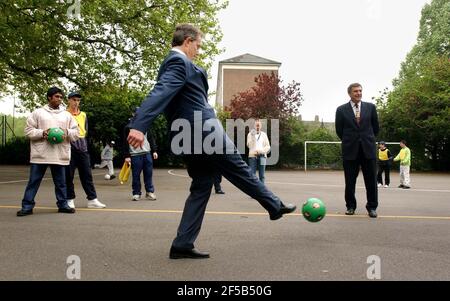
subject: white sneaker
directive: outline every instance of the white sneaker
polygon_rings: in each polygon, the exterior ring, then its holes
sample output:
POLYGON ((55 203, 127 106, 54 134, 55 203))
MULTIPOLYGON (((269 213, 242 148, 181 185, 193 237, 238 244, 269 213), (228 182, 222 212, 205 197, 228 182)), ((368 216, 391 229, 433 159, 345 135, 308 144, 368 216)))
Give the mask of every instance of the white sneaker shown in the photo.
POLYGON ((382 187, 382 184, 378 183, 378 186, 379 188, 382 187))
POLYGON ((74 199, 70 199, 66 201, 68 202, 67 203, 68 207, 74 209, 75 207, 74 203, 74 199))
POLYGON ((155 194, 151 192, 147 192, 146 194, 146 198, 152 201, 156 200, 156 196, 155 194))
POLYGON ((140 195, 133 195, 132 200, 133 201, 139 201, 141 197, 140 195))
POLYGON ((96 199, 92 199, 94 200, 88 200, 88 204, 87 207, 90 208, 104 208, 107 206, 96 199))
POLYGON ((388 185, 384 185, 384 188, 388 188, 390 186, 388 185))

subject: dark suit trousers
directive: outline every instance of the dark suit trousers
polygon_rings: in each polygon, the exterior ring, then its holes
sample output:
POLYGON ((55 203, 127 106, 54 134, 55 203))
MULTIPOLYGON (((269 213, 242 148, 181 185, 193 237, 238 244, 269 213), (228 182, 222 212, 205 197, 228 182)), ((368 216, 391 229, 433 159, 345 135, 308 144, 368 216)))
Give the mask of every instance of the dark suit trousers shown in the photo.
POLYGON ((363 174, 366 191, 367 202, 366 207, 367 210, 376 210, 378 203, 378 194, 376 174, 377 170, 376 165, 376 159, 366 159, 361 146, 360 145, 357 160, 344 160, 343 162, 345 178, 345 200, 347 209, 357 209, 357 204, 355 196, 355 191, 356 181, 361 167, 363 174))
POLYGON ((174 247, 186 249, 190 249, 194 248, 194 243, 200 231, 207 204, 210 197, 213 184, 214 174, 218 172, 243 192, 255 199, 272 215, 280 211, 281 203, 280 199, 276 196, 262 183, 258 179, 251 171, 248 165, 244 162, 239 154, 215 154, 211 155, 186 155, 184 158, 189 176, 193 179, 190 188, 190 194, 186 200, 184 209, 178 230, 177 235, 172 244, 174 247))

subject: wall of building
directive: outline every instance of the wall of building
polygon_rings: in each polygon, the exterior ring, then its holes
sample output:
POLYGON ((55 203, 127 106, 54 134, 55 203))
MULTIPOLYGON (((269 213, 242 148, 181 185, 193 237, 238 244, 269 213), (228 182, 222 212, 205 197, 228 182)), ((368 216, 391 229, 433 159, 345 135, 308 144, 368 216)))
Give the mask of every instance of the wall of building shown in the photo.
POLYGON ((265 73, 269 74, 273 72, 278 75, 278 67, 266 67, 262 66, 248 67, 243 66, 241 67, 234 66, 230 68, 229 66, 222 66, 222 72, 221 76, 222 82, 222 91, 219 91, 224 106, 229 106, 232 99, 237 94, 248 90, 256 85, 255 78, 261 74, 265 73))

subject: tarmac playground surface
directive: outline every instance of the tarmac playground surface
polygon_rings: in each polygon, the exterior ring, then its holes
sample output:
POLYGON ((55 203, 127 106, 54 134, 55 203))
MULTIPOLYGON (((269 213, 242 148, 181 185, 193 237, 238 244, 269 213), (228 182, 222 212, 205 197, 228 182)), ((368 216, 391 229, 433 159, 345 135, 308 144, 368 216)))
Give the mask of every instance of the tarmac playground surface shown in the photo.
POLYGON ((48 169, 36 198, 36 206, 32 216, 16 217, 29 175, 29 166, 0 166, 0 280, 67 280, 68 256, 73 255, 79 256, 81 267, 81 280, 163 280, 172 281, 221 280, 225 281, 330 280, 368 280, 367 273, 373 262, 367 259, 373 255, 379 257, 380 280, 450 280, 450 174, 420 174, 411 172, 412 190, 398 189, 399 176, 397 172, 391 174, 391 188, 379 188, 378 219, 369 218, 365 209, 366 198, 362 174, 358 177, 356 193, 358 206, 355 216, 345 216, 344 187, 343 171, 267 171, 266 182, 269 188, 285 202, 298 205, 295 214, 286 215, 278 221, 270 221, 268 215, 258 202, 244 194, 224 179, 222 185, 225 195, 211 195, 201 231, 196 241, 196 248, 210 252, 211 258, 199 260, 186 259, 170 260, 168 254, 179 223, 191 180, 184 169, 155 169, 153 178, 157 197, 156 201, 143 200, 131 202, 131 182, 120 185, 117 178, 108 182, 103 177, 107 170, 92 170, 99 200, 107 205, 107 209, 88 209, 79 179, 75 178, 77 212, 73 214, 57 214, 53 183, 48 169), (320 198, 327 207, 327 216, 320 223, 310 223, 301 216, 301 204, 310 197, 320 198))

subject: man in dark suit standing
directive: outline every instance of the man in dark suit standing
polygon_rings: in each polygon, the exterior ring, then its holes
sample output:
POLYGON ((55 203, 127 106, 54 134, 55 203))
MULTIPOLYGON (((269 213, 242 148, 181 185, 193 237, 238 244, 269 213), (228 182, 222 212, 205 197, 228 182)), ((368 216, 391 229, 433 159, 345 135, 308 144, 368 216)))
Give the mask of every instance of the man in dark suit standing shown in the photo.
POLYGON ((376 144, 375 137, 379 131, 379 126, 377 113, 375 105, 367 102, 362 102, 362 86, 358 83, 353 83, 348 88, 348 93, 351 99, 348 103, 342 105, 337 108, 336 113, 335 124, 336 132, 342 142, 342 149, 343 163, 345 178, 345 198, 347 210, 345 215, 354 215, 357 205, 355 195, 355 189, 356 181, 360 168, 362 169, 366 191, 367 201, 366 208, 370 217, 374 218, 378 217, 376 211, 378 204, 378 194, 376 176, 376 144))
POLYGON ((224 131, 216 117, 214 110, 208 103, 208 86, 206 72, 191 61, 198 55, 202 40, 202 34, 199 29, 189 24, 182 24, 177 27, 173 36, 172 49, 161 65, 155 86, 140 107, 132 124, 128 139, 129 144, 135 147, 142 145, 144 138, 144 133, 156 117, 164 111, 166 117, 171 128, 172 144, 172 151, 177 148, 173 139, 180 124, 190 125, 191 141, 190 149, 184 149, 178 154, 182 154, 186 164, 188 173, 192 180, 190 188, 190 194, 187 199, 176 237, 173 242, 170 251, 170 258, 208 258, 210 254, 196 250, 193 243, 199 234, 207 203, 211 193, 214 175, 220 173, 233 184, 241 190, 259 202, 268 212, 271 220, 277 220, 287 213, 292 213, 297 207, 293 205, 286 205, 252 174, 250 170, 224 131), (218 133, 223 145, 220 150, 213 153, 204 150, 203 143, 212 132, 216 137, 218 133), (200 128, 201 142, 195 136, 200 128))

